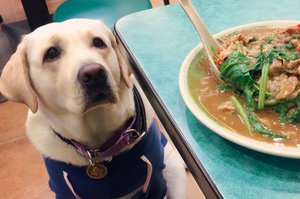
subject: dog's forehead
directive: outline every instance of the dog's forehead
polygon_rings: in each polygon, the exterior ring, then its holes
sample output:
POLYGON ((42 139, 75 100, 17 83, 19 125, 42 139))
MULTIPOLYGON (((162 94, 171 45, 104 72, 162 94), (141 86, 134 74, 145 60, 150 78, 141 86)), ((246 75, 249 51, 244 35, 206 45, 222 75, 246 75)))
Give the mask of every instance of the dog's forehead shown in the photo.
POLYGON ((51 36, 64 34, 64 35, 68 34, 72 34, 72 35, 80 33, 84 34, 89 31, 93 32, 96 34, 100 34, 107 35, 108 29, 102 21, 98 20, 78 19, 73 19, 62 22, 56 23, 51 23, 38 28, 27 36, 37 39, 36 38, 44 39, 51 38, 51 36))

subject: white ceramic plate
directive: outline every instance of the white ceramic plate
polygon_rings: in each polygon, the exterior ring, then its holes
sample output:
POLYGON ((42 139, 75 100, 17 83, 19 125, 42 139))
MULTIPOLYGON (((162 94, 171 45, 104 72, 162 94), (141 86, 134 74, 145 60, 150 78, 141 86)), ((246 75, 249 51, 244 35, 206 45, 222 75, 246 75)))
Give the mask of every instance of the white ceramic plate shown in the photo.
MULTIPOLYGON (((183 99, 189 109, 198 120, 211 130, 224 138, 242 146, 261 152, 278 156, 300 159, 300 147, 288 147, 280 145, 275 145, 257 141, 250 138, 245 137, 217 124, 200 109, 195 103, 189 92, 187 81, 187 72, 190 65, 192 61, 196 55, 203 47, 201 43, 193 49, 188 55, 182 64, 181 69, 179 75, 179 81, 180 91, 183 99)), ((300 23, 300 21, 268 21, 264 22, 248 24, 236 27, 226 30, 214 35, 217 38, 219 38, 230 33, 232 33, 238 30, 241 30, 258 27, 275 28, 285 28, 289 26, 294 26, 300 23)))

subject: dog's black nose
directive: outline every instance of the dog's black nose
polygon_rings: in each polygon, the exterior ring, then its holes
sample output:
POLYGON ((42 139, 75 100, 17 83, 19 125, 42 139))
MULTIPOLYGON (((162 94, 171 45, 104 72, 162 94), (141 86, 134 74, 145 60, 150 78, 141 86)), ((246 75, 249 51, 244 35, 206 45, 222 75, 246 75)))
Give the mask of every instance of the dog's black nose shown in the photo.
POLYGON ((107 72, 105 68, 100 64, 96 63, 92 63, 92 64, 85 65, 79 69, 77 76, 78 81, 82 84, 82 85, 91 87, 96 86, 100 86, 100 85, 105 83, 107 79, 107 72))

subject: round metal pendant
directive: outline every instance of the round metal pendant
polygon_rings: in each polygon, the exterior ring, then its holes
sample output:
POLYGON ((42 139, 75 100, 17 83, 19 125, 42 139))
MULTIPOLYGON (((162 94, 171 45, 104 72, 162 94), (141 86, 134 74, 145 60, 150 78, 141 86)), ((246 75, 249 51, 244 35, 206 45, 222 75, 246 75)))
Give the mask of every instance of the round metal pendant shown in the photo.
POLYGON ((107 175, 108 171, 106 166, 102 164, 95 164, 94 166, 90 165, 87 167, 86 172, 89 177, 95 179, 99 179, 103 178, 107 175))

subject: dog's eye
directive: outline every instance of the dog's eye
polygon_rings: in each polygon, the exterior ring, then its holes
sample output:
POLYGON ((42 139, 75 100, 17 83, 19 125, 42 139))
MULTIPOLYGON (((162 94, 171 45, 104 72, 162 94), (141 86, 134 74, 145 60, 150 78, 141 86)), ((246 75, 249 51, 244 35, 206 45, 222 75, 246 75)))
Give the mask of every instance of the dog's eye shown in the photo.
POLYGON ((106 47, 105 43, 99 38, 94 38, 93 41, 93 46, 97 48, 101 48, 102 49, 106 47))
POLYGON ((54 61, 59 58, 61 53, 60 52, 57 48, 53 47, 52 47, 48 49, 44 56, 44 62, 50 62, 54 61))

